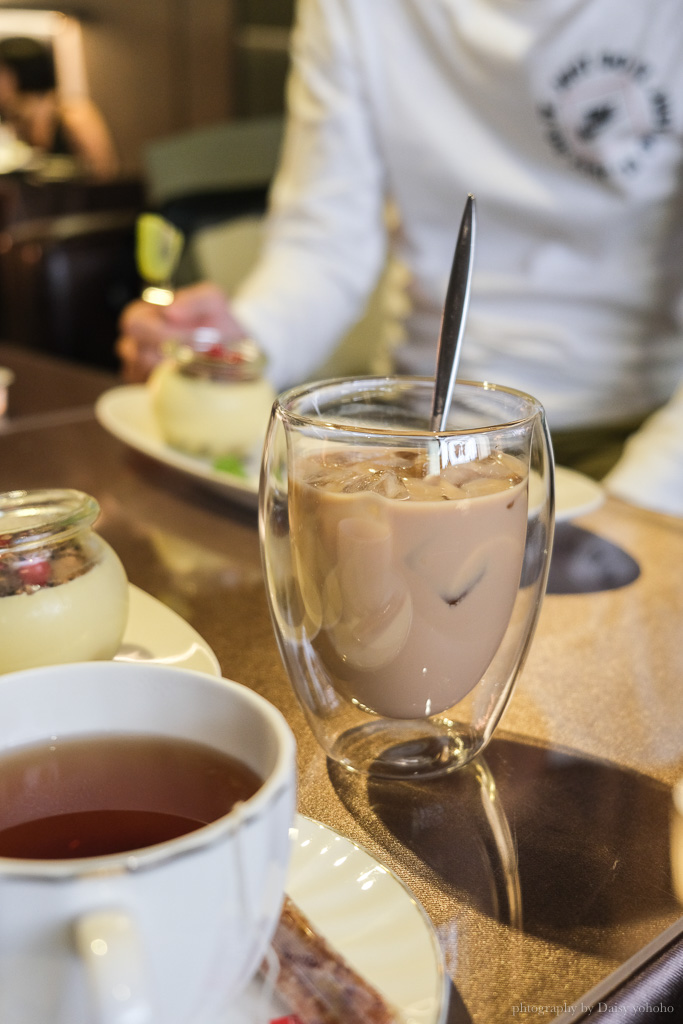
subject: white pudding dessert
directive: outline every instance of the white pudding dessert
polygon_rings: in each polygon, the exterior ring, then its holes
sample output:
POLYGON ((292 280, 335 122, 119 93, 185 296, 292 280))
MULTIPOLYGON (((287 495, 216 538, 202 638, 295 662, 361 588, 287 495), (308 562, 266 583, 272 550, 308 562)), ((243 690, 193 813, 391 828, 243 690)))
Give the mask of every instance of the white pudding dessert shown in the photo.
POLYGON ((97 503, 86 494, 68 491, 11 492, 0 497, 0 670, 4 673, 42 665, 113 658, 120 645, 128 618, 128 583, 126 574, 116 552, 90 528, 99 511, 97 503))
POLYGON ((176 357, 163 360, 155 369, 149 379, 152 408, 161 433, 167 444, 190 455, 215 459, 225 456, 247 457, 261 451, 275 394, 271 384, 262 375, 263 361, 250 362, 218 346, 207 351, 181 350, 176 357))

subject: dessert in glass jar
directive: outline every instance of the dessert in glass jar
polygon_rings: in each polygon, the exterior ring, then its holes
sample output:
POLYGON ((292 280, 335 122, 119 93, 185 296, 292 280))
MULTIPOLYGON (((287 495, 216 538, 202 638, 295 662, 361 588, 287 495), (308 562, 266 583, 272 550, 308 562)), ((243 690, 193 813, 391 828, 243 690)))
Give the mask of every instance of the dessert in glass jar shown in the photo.
POLYGON ((221 342, 216 331, 210 328, 196 330, 191 345, 180 345, 154 369, 149 381, 152 408, 164 440, 172 447, 191 455, 213 459, 229 456, 245 458, 260 455, 275 394, 271 385, 264 376, 265 359, 254 343, 246 339, 230 347, 221 342))
POLYGON ((92 529, 99 514, 99 505, 91 496, 73 489, 43 489, 30 491, 18 490, 0 494, 0 672, 9 672, 42 665, 113 658, 120 645, 128 617, 128 584, 125 571, 117 555, 108 543, 92 529))

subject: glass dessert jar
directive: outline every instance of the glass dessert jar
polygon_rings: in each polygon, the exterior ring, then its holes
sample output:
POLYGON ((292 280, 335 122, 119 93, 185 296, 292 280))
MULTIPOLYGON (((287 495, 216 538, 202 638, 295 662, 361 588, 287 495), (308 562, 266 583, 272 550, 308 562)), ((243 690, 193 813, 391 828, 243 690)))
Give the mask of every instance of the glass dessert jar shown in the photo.
POLYGON ((44 489, 30 491, 18 490, 0 494, 0 673, 50 664, 110 659, 118 649, 126 626, 128 611, 128 585, 125 571, 116 553, 92 528, 99 513, 99 505, 90 495, 72 489, 44 489))
POLYGON ((218 332, 206 328, 196 331, 192 345, 181 345, 155 368, 149 380, 152 408, 163 437, 170 446, 191 455, 215 459, 227 456, 246 457, 260 455, 275 394, 271 385, 263 374, 267 362, 254 343, 246 340, 231 348, 216 339, 218 332))

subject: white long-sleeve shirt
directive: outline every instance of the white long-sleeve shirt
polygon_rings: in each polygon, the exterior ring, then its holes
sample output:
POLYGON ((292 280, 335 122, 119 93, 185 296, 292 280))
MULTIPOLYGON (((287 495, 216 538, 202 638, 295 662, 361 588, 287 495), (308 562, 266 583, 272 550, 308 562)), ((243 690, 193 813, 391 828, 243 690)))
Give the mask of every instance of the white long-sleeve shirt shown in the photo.
MULTIPOLYGON (((471 304, 459 376, 494 381, 530 392, 544 403, 551 429, 618 423, 649 413, 668 401, 683 378, 683 2, 679 0, 384 0, 301 0, 294 35, 288 123, 281 167, 273 187, 264 255, 235 300, 235 313, 269 354, 274 381, 281 387, 309 376, 361 312, 385 260, 387 200, 398 210, 400 229, 390 240, 410 276, 411 310, 406 321, 406 344, 395 352, 398 371, 433 374, 441 312, 465 194, 477 195, 478 231, 471 304)), ((667 428, 679 429, 678 447, 652 477, 647 442, 636 456, 637 500, 664 479, 672 511, 683 514, 683 409, 678 401, 667 428)), ((621 494, 630 497, 626 462, 621 470, 621 494)))

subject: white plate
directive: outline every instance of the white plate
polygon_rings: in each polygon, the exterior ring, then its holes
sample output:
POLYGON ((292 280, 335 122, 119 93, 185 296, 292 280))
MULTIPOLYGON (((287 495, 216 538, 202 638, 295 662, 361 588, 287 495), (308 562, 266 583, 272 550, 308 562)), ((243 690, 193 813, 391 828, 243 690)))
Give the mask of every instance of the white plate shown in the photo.
POLYGON ((28 145, 20 140, 5 138, 3 132, 3 138, 0 144, 0 174, 7 174, 30 168, 30 164, 35 161, 35 151, 28 145))
MULTIPOLYGON (((311 922, 352 966, 376 988, 399 1013, 402 1024, 444 1024, 448 1007, 448 986, 441 953, 435 932, 424 910, 398 878, 367 852, 326 826, 299 815, 293 833, 293 847, 287 892, 311 922)), ((265 1024, 287 1013, 287 1009, 275 1001, 269 1001, 255 985, 242 1000, 234 1024, 265 1024)))
POLYGON ((129 616, 121 646, 114 659, 118 661, 146 661, 204 672, 219 677, 223 674, 215 654, 203 639, 184 619, 163 603, 133 585, 129 585, 129 616))
MULTIPOLYGON (((96 416, 101 425, 120 440, 132 447, 157 460, 191 475, 215 490, 250 508, 256 508, 258 503, 258 478, 255 473, 247 479, 213 469, 209 461, 183 454, 170 447, 163 441, 152 412, 147 387, 143 385, 124 385, 109 390, 100 397, 95 408, 96 416)), ((556 521, 561 522, 592 511, 601 505, 606 497, 600 484, 573 470, 558 465, 556 469, 556 521)))
POLYGON ((555 470, 556 501, 555 522, 565 521, 593 511, 602 505, 605 500, 605 492, 599 483, 580 473, 559 465, 555 470))
MULTIPOLYGON (((600 484, 578 472, 561 466, 555 466, 555 522, 563 522, 592 511, 600 506, 605 501, 605 492, 600 484)), ((539 510, 545 495, 543 482, 538 474, 533 470, 530 478, 529 499, 530 514, 539 510)))
POLYGON ((147 385, 120 385, 103 393, 96 402, 95 413, 100 424, 113 435, 129 446, 156 460, 190 475, 213 490, 249 508, 256 508, 258 503, 258 475, 256 470, 247 478, 214 469, 210 461, 184 454, 171 447, 163 440, 152 411, 147 385))

